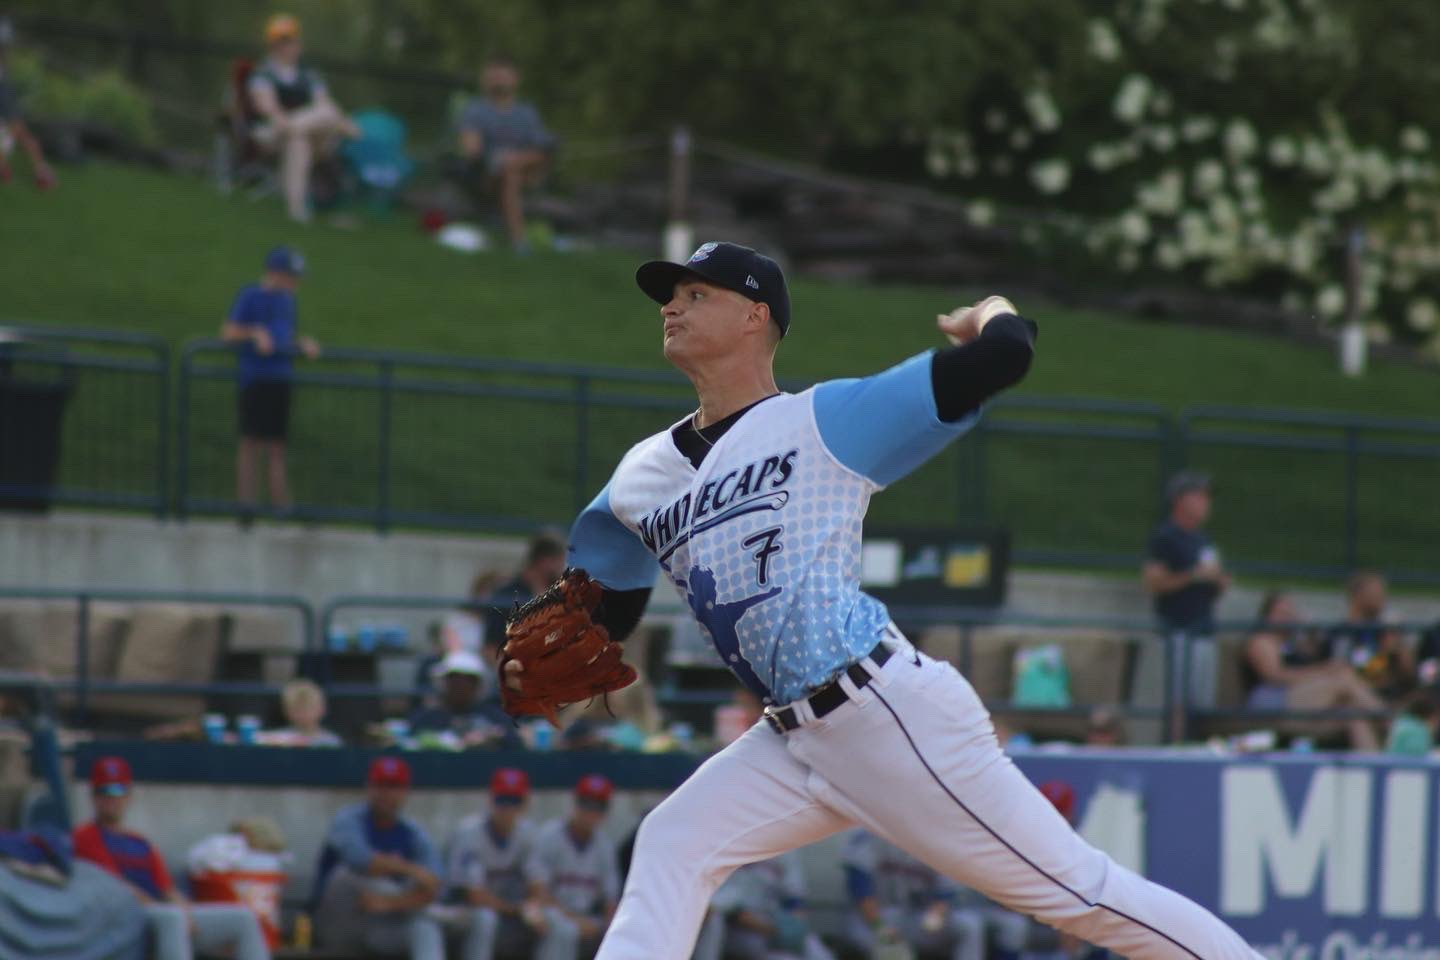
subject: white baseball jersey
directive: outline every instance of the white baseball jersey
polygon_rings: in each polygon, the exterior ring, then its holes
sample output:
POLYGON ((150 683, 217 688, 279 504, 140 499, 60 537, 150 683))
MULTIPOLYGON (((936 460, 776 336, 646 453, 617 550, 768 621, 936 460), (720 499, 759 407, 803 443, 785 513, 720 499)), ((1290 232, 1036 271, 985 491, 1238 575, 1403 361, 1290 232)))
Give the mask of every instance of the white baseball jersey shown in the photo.
POLYGON ((852 899, 858 900, 873 895, 882 906, 924 909, 937 901, 954 897, 956 886, 933 869, 902 850, 864 830, 856 830, 846 837, 843 862, 847 875, 847 883, 852 899))
POLYGON ((568 827, 568 819, 557 819, 540 827, 526 871, 528 881, 543 883, 560 906, 573 913, 592 916, 601 912, 607 904, 618 900, 620 893, 618 861, 615 846, 602 831, 598 831, 585 843, 578 842, 568 827))
POLYGON ((926 352, 872 378, 826 382, 799 394, 778 394, 751 407, 714 445, 697 468, 677 449, 670 428, 636 445, 622 460, 606 488, 582 514, 571 534, 571 561, 611 589, 624 590, 653 586, 657 563, 708 632, 721 657, 743 683, 768 703, 788 703, 827 683, 874 647, 890 618, 884 605, 860 591, 861 525, 872 494, 922 464, 975 422, 975 414, 952 424, 938 420, 931 381, 931 357, 926 352))
POLYGON ((465 818, 460 822, 451 838, 446 854, 446 881, 452 889, 483 888, 511 903, 524 900, 529 892, 525 868, 534 848, 537 827, 528 820, 520 819, 510 837, 501 839, 491 828, 488 817, 476 814, 465 818))

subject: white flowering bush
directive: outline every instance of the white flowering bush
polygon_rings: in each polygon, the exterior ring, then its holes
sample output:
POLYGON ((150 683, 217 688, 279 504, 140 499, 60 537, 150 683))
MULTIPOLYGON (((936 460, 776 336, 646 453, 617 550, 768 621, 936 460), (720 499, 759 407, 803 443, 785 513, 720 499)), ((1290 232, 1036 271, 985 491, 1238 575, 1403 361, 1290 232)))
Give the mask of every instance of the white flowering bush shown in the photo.
POLYGON ((1121 277, 1148 276, 1256 296, 1329 323, 1341 319, 1346 307, 1346 245, 1362 245, 1364 266, 1357 281, 1359 306, 1373 338, 1425 345, 1440 358, 1440 168, 1431 146, 1440 130, 1440 101, 1406 73, 1430 54, 1419 39, 1410 66, 1373 55, 1375 40, 1424 21, 1440 27, 1439 4, 1318 0, 1054 0, 1054 7, 1085 17, 1085 29, 1059 31, 999 81, 977 88, 963 123, 937 126, 930 135, 926 163, 930 176, 960 185, 978 224, 1003 224, 1010 210, 1028 225, 1016 235, 1036 239, 1053 261, 1056 255, 1089 272, 1099 264, 1121 277))

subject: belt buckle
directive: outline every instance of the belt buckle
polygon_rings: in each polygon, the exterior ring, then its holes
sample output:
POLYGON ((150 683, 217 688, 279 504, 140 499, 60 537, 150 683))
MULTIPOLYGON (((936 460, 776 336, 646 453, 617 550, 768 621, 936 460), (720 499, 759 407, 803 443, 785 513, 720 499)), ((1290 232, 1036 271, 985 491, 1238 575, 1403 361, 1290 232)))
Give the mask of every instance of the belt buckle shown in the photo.
POLYGON ((784 726, 777 715, 773 707, 766 705, 762 711, 762 716, 765 721, 777 734, 784 735, 786 731, 784 726))

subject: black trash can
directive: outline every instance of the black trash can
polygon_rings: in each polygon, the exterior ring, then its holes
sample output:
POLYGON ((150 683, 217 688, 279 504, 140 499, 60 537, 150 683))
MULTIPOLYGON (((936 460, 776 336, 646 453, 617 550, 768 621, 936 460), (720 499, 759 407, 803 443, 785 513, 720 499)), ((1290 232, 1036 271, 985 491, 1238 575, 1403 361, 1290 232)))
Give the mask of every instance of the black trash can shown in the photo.
POLYGON ((31 368, 24 353, 17 353, 10 349, 0 350, 0 510, 42 512, 50 509, 59 468, 64 410, 74 389, 68 368, 52 359, 45 366, 60 373, 58 378, 46 380, 33 375, 39 369, 31 368))

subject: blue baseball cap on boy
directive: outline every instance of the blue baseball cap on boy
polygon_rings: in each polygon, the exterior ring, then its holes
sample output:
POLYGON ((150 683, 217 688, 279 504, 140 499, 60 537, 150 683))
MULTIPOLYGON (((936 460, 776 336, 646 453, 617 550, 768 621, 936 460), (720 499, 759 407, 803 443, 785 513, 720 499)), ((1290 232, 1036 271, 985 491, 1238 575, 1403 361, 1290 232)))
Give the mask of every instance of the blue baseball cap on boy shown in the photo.
POLYGON ((264 261, 264 270, 278 272, 297 277, 303 275, 305 263, 304 258, 299 252, 285 245, 280 245, 271 249, 267 254, 264 261))

